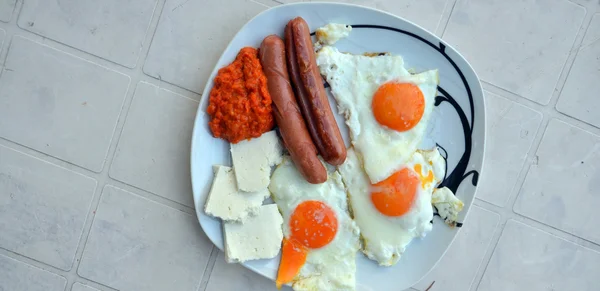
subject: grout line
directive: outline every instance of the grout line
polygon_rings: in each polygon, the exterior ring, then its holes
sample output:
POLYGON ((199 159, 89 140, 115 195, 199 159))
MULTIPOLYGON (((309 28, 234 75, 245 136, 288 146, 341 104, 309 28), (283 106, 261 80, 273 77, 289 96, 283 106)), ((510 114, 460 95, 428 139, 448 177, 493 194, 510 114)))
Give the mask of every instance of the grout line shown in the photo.
POLYGON ((97 178, 97 186, 88 216, 86 219, 81 237, 78 245, 76 251, 75 259, 72 265, 69 280, 70 282, 79 277, 77 272, 81 261, 86 244, 90 234, 96 211, 97 211, 104 188, 109 180, 108 174, 116 149, 122 129, 124 125, 129 108, 132 102, 133 96, 136 88, 130 85, 122 106, 120 114, 110 143, 109 150, 105 159, 105 162, 102 173, 99 174, 97 178))
POLYGON ((441 39, 443 39, 443 36, 450 22, 450 19, 459 0, 448 0, 445 8, 437 28, 435 34, 441 39), (449 5, 450 3, 448 2, 453 2, 449 5), (449 8, 447 7, 450 6, 449 8), (447 9, 447 14, 446 12, 447 9))
POLYGON ((117 291, 117 289, 114 289, 109 287, 90 280, 86 279, 82 277, 77 276, 76 280, 72 281, 74 282, 69 282, 71 283, 71 287, 72 289, 72 285, 76 283, 80 283, 84 285, 87 285, 94 288, 105 291, 117 291))
POLYGON ((201 280, 197 290, 200 291, 205 291, 208 286, 209 281, 216 263, 216 260, 218 256, 220 251, 217 247, 213 245, 209 259, 201 280))
MULTIPOLYGON (((5 41, 7 49, 2 51, 2 58, 6 59, 13 35, 20 35, 83 59, 126 75, 130 78, 129 88, 124 98, 121 109, 110 143, 109 149, 106 155, 102 172, 98 173, 53 157, 5 139, 0 139, 0 144, 5 144, 9 147, 81 174, 94 178, 97 184, 84 225, 75 254, 74 259, 69 271, 65 271, 35 260, 0 248, 0 253, 5 252, 11 257, 15 257, 19 260, 60 275, 67 279, 67 287, 78 281, 84 281, 90 285, 107 289, 108 287, 91 280, 81 277, 77 273, 81 260, 91 229, 97 208, 100 202, 104 186, 110 183, 137 194, 141 192, 143 196, 159 203, 164 204, 194 215, 194 209, 176 203, 153 194, 149 195, 143 190, 127 186, 123 183, 113 181, 108 174, 127 116, 130 107, 132 103, 138 82, 143 79, 143 63, 146 59, 153 36, 156 30, 165 1, 159 0, 156 4, 154 12, 146 33, 135 68, 131 69, 96 56, 87 54, 77 49, 22 29, 16 25, 19 16, 12 17, 11 23, 1 26, 6 32, 5 41), (152 32, 152 37, 147 36, 152 32)), ((19 1, 15 10, 21 11, 23 2, 19 1)))
POLYGON ((585 10, 585 13, 580 25, 579 29, 569 52, 562 67, 558 78, 552 95, 547 105, 556 111, 556 104, 557 104, 571 69, 574 63, 586 33, 589 28, 593 15, 593 13, 589 13, 588 9, 582 6, 585 10))
POLYGON ((139 81, 149 83, 159 88, 160 89, 164 89, 193 100, 197 102, 201 102, 201 94, 197 93, 170 83, 159 78, 158 79, 154 77, 148 75, 144 73, 140 77, 139 81))
MULTIPOLYGON (((17 24, 23 5, 23 0, 18 0, 16 4, 9 23, 0 22, 0 28, 6 31, 4 42, 0 52, 0 69, 5 62, 14 35, 21 35, 117 72, 130 76, 130 84, 123 102, 101 173, 97 173, 0 137, 0 144, 86 176, 94 178, 97 182, 90 206, 70 270, 65 271, 11 251, 0 248, 0 253, 20 261, 67 278, 66 290, 77 281, 102 290, 115 290, 80 276, 77 273, 81 260, 101 198, 104 187, 109 184, 156 202, 196 216, 193 208, 125 183, 111 178, 109 172, 135 93, 137 85, 141 80, 184 96, 194 96, 193 100, 201 100, 201 95, 181 87, 147 75, 143 71, 143 66, 155 36, 162 12, 166 4, 166 0, 158 0, 144 38, 138 58, 133 69, 121 65, 20 28, 17 24)), ((471 290, 476 290, 479 286, 498 244, 508 220, 518 221, 581 246, 600 251, 600 245, 514 212, 514 208, 528 173, 535 160, 536 153, 542 141, 550 120, 555 118, 596 134, 600 135, 600 129, 556 110, 557 104, 586 32, 589 28, 592 16, 600 10, 600 5, 588 1, 581 5, 582 0, 570 0, 587 8, 579 30, 556 83, 555 89, 547 105, 542 105, 487 82, 482 81, 484 89, 542 113, 542 120, 531 144, 520 172, 513 188, 510 192, 503 207, 498 206, 477 198, 473 204, 499 214, 500 218, 477 272, 471 284, 471 290)), ((206 290, 220 251, 213 244, 209 259, 198 286, 198 291, 206 290)), ((458 0, 448 0, 436 29, 436 35, 442 38, 445 33, 458 0)), ((267 6, 264 2, 252 1, 267 6)))
POLYGON ((560 119, 574 126, 578 127, 600 136, 600 128, 594 126, 588 123, 575 118, 560 112, 551 104, 545 105, 545 106, 528 99, 509 91, 507 91, 497 86, 485 81, 481 81, 484 90, 501 96, 519 104, 535 110, 541 113, 551 119, 560 119))
POLYGON ((181 211, 185 213, 190 214, 196 217, 196 213, 193 206, 185 205, 181 203, 165 198, 161 196, 148 191, 115 179, 109 176, 106 181, 106 185, 114 186, 118 188, 135 194, 139 196, 149 200, 174 209, 181 211))
MULTIPOLYGON (((117 124, 114 130, 102 172, 98 180, 97 193, 95 194, 91 209, 93 209, 88 215, 81 238, 76 251, 76 258, 73 264, 71 272, 72 278, 69 278, 70 282, 74 279, 83 278, 77 274, 84 251, 87 244, 96 212, 98 209, 103 190, 111 181, 109 174, 110 168, 114 159, 116 151, 130 108, 132 104, 139 80, 141 75, 143 75, 142 66, 136 64, 135 72, 130 75, 130 86, 123 103, 117 124)), ((147 31, 155 31, 161 14, 162 8, 157 10, 157 7, 164 7, 164 0, 159 0, 156 4, 154 12, 147 31)), ((152 38, 147 36, 142 45, 142 49, 138 59, 138 63, 146 59, 152 38)), ((140 191, 131 191, 136 194, 140 191)))
POLYGON ((488 246, 488 248, 481 262, 478 270, 476 274, 471 283, 469 290, 478 290, 484 275, 487 269, 492 257, 495 252, 505 228, 506 220, 505 222, 501 217, 496 226, 496 228, 488 246))
POLYGON ((66 278, 68 274, 68 271, 63 270, 53 266, 31 258, 17 253, 13 251, 2 248, 0 248, 0 254, 18 261, 35 267, 52 273, 58 275, 62 276, 66 278))
MULTIPOLYGON (((67 47, 71 50, 77 51, 78 53, 87 57, 92 57, 95 59, 100 59, 109 63, 115 66, 115 65, 129 70, 137 70, 137 63, 144 60, 141 55, 142 52, 147 39, 148 39, 148 33, 152 25, 155 14, 157 7, 162 0, 155 0, 156 2, 152 13, 152 17, 145 32, 144 38, 138 52, 138 55, 132 68, 127 65, 121 64, 116 61, 112 60, 105 59, 105 58, 85 51, 72 45, 61 42, 56 40, 52 40, 53 43, 58 44, 63 47, 67 47)), ((41 37, 45 39, 49 39, 37 32, 30 31, 26 29, 21 27, 18 22, 18 18, 20 17, 20 12, 15 23, 14 23, 16 27, 31 34, 41 37)))
POLYGON ((142 72, 143 76, 143 66, 146 60, 152 43, 156 34, 157 29, 159 24, 162 13, 167 0, 157 0, 154 8, 153 15, 148 26, 145 37, 141 45, 139 55, 135 65, 135 70, 138 72, 142 72))
POLYGON ((584 7, 589 10, 592 14, 595 12, 600 12, 600 1, 594 0, 568 0, 568 1, 579 5, 584 7))
POLYGON ((281 2, 276 0, 248 0, 251 2, 265 6, 268 8, 274 7, 282 4, 285 4, 281 2))
MULTIPOLYGON (((514 188, 503 207, 485 201, 478 198, 475 199, 474 204, 488 210, 499 213, 501 216, 500 228, 503 229, 508 220, 513 220, 523 222, 532 227, 551 234, 583 247, 595 250, 600 252, 600 245, 581 238, 576 235, 569 233, 527 217, 513 211, 513 209, 531 167, 534 163, 536 154, 545 134, 549 122, 557 114, 550 114, 546 112, 543 114, 543 118, 539 127, 538 131, 526 156, 526 160, 515 184, 514 188)), ((496 233, 493 239, 496 243, 486 253, 483 260, 485 267, 480 269, 477 274, 470 290, 477 290, 479 286, 499 241, 502 233, 496 233)), ((520 101, 525 99, 514 100, 523 105, 520 101)), ((548 107, 544 107, 538 104, 543 109, 548 109, 548 107)))
POLYGON ((548 115, 544 114, 538 131, 526 156, 526 159, 523 167, 515 183, 514 192, 513 190, 511 194, 506 201, 504 208, 507 211, 514 213, 513 209, 520 195, 528 174, 531 169, 531 166, 537 164, 537 153, 538 149, 541 144, 544 137, 550 121, 548 115))
POLYGON ((3 43, 1 48, 0 46, 0 76, 2 75, 3 69, 5 64, 9 49, 10 45, 12 42, 12 37, 14 33, 14 27, 16 27, 16 21, 17 17, 20 13, 22 2, 21 0, 17 0, 10 20, 8 23, 0 22, 0 29, 3 29, 5 32, 3 43))
POLYGON ((470 282, 469 289, 471 289, 474 285, 478 285, 481 279, 488 264, 492 254, 499 239, 499 236, 497 236, 497 233, 501 233, 501 226, 500 228, 501 218, 497 212, 491 211, 497 215, 497 220, 495 225, 494 230, 490 239, 486 246, 486 249, 482 258, 477 267, 475 274, 470 282), (492 248, 492 244, 494 247, 492 248))

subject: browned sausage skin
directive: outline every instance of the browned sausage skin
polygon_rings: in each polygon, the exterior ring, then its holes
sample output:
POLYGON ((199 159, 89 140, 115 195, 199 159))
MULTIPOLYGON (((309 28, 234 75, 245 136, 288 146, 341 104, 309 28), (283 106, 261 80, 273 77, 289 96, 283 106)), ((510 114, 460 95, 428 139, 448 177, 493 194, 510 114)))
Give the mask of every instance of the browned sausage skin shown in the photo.
POLYGON ((259 50, 259 58, 263 67, 263 70, 267 78, 267 86, 273 101, 273 112, 283 140, 296 166, 308 182, 313 184, 322 183, 327 180, 327 171, 317 156, 317 151, 312 141, 307 129, 299 108, 290 83, 286 61, 285 46, 283 41, 277 35, 270 35, 265 38, 262 43, 259 50))
POLYGON ((345 145, 329 103, 317 65, 309 29, 308 25, 300 16, 288 22, 285 33, 286 40, 287 60, 292 82, 296 89, 296 96, 309 131, 317 149, 322 156, 324 160, 333 165, 340 165, 346 160, 346 150, 345 145))
POLYGON ((308 101, 307 93, 302 86, 302 81, 299 72, 298 63, 296 55, 296 50, 292 30, 292 21, 290 21, 286 27, 285 32, 285 49, 289 75, 292 83, 295 96, 301 112, 303 114, 307 129, 317 150, 321 153, 324 146, 322 142, 316 134, 318 131, 315 123, 307 119, 311 117, 304 114, 306 112, 310 112, 310 105, 308 101))

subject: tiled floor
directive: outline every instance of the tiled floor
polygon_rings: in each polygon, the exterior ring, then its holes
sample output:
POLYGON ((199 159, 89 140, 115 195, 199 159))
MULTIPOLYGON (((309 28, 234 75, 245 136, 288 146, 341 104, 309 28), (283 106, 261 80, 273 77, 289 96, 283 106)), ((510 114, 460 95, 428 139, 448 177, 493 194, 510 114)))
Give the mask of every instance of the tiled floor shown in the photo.
MULTIPOLYGON (((268 7, 281 4, 270 0, 81 0, 77 1, 0 0, 0 290, 192 290, 276 290, 273 283, 237 265, 229 265, 203 234, 194 215, 188 165, 192 122, 204 83, 221 50, 247 20, 268 7)), ((485 165, 479 191, 467 224, 438 266, 413 289, 422 291, 435 281, 431 291, 494 290, 600 290, 600 230, 596 223, 600 194, 600 54, 600 2, 596 0, 352 0, 344 1, 378 8, 405 17, 442 37, 465 55, 482 79, 486 95, 488 140, 485 165)))

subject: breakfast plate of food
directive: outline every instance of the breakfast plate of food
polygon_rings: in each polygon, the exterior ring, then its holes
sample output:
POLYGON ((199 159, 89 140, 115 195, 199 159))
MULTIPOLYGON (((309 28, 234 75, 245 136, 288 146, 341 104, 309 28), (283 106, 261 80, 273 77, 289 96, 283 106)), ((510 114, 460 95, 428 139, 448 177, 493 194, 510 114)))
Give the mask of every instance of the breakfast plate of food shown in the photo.
POLYGON ((411 22, 385 12, 354 5, 330 3, 299 3, 274 7, 254 17, 236 34, 217 62, 203 93, 194 125, 191 152, 191 171, 194 201, 199 222, 207 236, 224 254, 228 263, 238 263, 274 281, 275 286, 289 285, 296 290, 403 290, 415 284, 433 268, 448 248, 463 225, 469 223, 467 216, 474 198, 483 163, 485 140, 485 109, 482 89, 475 71, 458 52, 442 40, 411 22))

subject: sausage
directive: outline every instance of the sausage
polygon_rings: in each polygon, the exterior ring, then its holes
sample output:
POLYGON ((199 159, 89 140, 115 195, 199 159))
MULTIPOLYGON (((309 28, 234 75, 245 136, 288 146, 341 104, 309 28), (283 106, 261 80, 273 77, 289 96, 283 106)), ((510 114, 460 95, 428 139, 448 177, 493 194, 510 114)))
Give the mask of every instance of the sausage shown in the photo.
POLYGON ((286 27, 285 34, 286 40, 287 60, 292 82, 296 89, 296 97, 310 134, 317 149, 325 161, 333 165, 340 165, 346 160, 346 148, 338 126, 330 106, 317 65, 309 29, 308 25, 304 19, 297 17, 289 22, 286 27))
POLYGON ((317 132, 316 124, 307 119, 311 117, 303 114, 306 112, 310 112, 310 105, 307 101, 310 99, 306 96, 306 91, 300 88, 302 83, 302 81, 299 73, 298 63, 296 55, 296 50, 293 38, 291 20, 286 27, 284 36, 286 57, 290 79, 292 83, 298 105, 305 118, 306 126, 316 148, 317 148, 320 153, 324 147, 323 142, 313 133, 317 132))
POLYGON ((327 172, 324 166, 317 156, 317 151, 311 139, 300 111, 289 80, 288 71, 286 63, 285 46, 282 40, 277 35, 270 35, 265 38, 261 44, 259 51, 259 57, 265 74, 267 78, 267 86, 273 102, 272 106, 276 122, 279 128, 284 144, 287 148, 296 166, 308 182, 315 184, 322 183, 327 180, 327 172))

